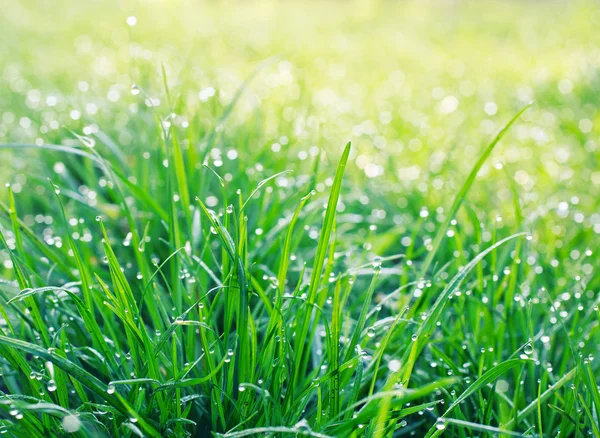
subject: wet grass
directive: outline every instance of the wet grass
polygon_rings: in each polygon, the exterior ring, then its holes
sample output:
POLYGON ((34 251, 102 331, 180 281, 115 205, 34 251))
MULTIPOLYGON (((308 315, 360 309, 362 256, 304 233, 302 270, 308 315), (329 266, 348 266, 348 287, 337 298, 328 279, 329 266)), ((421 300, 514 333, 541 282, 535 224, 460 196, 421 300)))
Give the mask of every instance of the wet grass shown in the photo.
POLYGON ((600 82, 600 64, 594 22, 600 13, 593 3, 497 3, 425 6, 421 3, 386 4, 250 5, 234 8, 158 3, 142 10, 125 3, 116 9, 65 2, 56 10, 37 3, 8 9, 4 23, 7 45, 26 47, 19 55, 0 50, 0 154, 8 185, 0 199, 0 431, 10 436, 314 436, 373 437, 396 436, 599 436, 600 397, 595 356, 599 349, 598 267, 600 171, 597 103, 593 97, 600 82), (47 20, 62 12, 70 16, 49 47, 47 20))

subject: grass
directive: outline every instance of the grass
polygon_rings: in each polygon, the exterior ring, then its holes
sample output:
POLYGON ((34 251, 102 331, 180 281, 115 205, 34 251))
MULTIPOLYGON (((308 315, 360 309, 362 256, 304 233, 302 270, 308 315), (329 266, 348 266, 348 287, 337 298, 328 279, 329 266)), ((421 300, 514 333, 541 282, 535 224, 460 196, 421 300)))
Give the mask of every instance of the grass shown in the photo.
POLYGON ((123 1, 118 8, 64 1, 51 8, 42 3, 14 4, 0 20, 8 47, 24 47, 17 53, 0 48, 0 150, 8 185, 0 199, 0 432, 9 436, 263 436, 364 437, 411 436, 599 436, 600 401, 597 360, 600 338, 598 257, 600 174, 598 151, 600 122, 595 96, 600 80, 598 5, 590 2, 385 3, 362 1, 356 3, 212 5, 156 2, 144 9, 123 1))

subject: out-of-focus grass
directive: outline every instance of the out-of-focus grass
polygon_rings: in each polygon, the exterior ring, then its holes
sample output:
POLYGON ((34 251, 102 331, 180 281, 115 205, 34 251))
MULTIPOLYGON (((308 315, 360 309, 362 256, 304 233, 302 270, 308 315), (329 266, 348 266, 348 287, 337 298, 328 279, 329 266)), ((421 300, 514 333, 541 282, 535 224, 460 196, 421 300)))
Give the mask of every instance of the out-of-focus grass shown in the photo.
MULTIPOLYGON (((5 7, 2 53, 3 79, 2 100, 4 116, 0 131, 6 141, 31 142, 38 137, 50 142, 63 137, 62 125, 78 131, 94 122, 128 152, 149 141, 145 133, 136 132, 135 109, 143 105, 143 99, 129 94, 131 83, 138 83, 149 95, 165 101, 159 76, 161 62, 165 65, 171 88, 185 100, 179 108, 183 117, 195 116, 208 128, 219 104, 227 104, 242 81, 267 58, 275 57, 254 80, 237 106, 226 133, 235 139, 239 127, 260 146, 286 135, 290 143, 270 158, 278 170, 300 165, 312 144, 329 150, 351 137, 355 145, 352 159, 365 174, 352 171, 359 185, 366 185, 365 177, 383 174, 372 183, 397 184, 412 191, 421 187, 436 203, 452 192, 456 174, 464 174, 482 144, 520 107, 535 98, 536 109, 525 116, 531 123, 515 129, 507 143, 484 168, 484 175, 491 174, 494 163, 506 162, 527 192, 524 201, 568 200, 573 196, 595 198, 596 193, 574 187, 579 179, 587 187, 599 187, 586 163, 597 154, 597 125, 594 91, 598 86, 598 11, 592 3, 484 2, 369 2, 300 4, 252 3, 244 6, 156 2, 109 7, 105 4, 56 3, 5 7), (219 93, 202 103, 196 95, 211 86, 219 93), (124 21, 131 15, 137 16, 136 27, 128 27, 124 21), (54 121, 47 134, 40 136, 39 128, 54 121), (110 127, 100 123, 106 116, 115 121, 110 127), (259 138, 248 130, 260 131, 259 138)), ((510 198, 508 184, 492 187, 502 202, 510 198)))
POLYGON ((307 433, 343 436, 443 433, 454 436, 506 432, 568 436, 595 432, 600 407, 593 355, 598 353, 598 248, 600 229, 600 119, 597 95, 600 85, 600 9, 596 2, 459 2, 271 2, 229 3, 60 1, 5 3, 0 20, 0 157, 6 182, 0 226, 9 251, 1 252, 3 308, 3 426, 13 434, 36 436, 75 428, 79 434, 143 434, 264 433, 307 433), (454 218, 449 218, 452 203, 485 148, 512 117, 532 100, 536 103, 517 120, 482 166, 454 218), (348 140, 352 142, 342 184, 338 161, 348 140), (530 233, 530 239, 498 241, 521 232, 530 233), (325 219, 320 214, 329 192, 333 192, 325 219), (451 279, 472 269, 462 285, 451 279), (22 299, 3 304, 20 291, 22 299))

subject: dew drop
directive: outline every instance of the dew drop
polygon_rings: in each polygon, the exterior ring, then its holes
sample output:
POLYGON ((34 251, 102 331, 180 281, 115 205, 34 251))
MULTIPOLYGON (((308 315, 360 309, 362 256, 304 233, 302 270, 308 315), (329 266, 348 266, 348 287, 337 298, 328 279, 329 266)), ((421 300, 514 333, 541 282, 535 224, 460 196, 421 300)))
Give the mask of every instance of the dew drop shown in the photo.
POLYGON ((49 380, 47 385, 47 389, 49 392, 53 392, 56 391, 57 387, 56 383, 53 379, 49 380))
POLYGON ((444 418, 441 417, 436 420, 436 429, 440 430, 444 430, 446 427, 446 422, 444 418))
POLYGON ((399 371, 401 367, 401 362, 395 358, 388 363, 388 367, 391 372, 395 372, 399 371))
POLYGON ((79 419, 76 415, 69 414, 64 417, 62 421, 62 426, 66 433, 72 433, 76 432, 80 429, 81 425, 81 423, 79 419))
POLYGON ((90 137, 86 136, 79 136, 79 140, 87 147, 91 148, 95 147, 96 143, 94 139, 90 137))

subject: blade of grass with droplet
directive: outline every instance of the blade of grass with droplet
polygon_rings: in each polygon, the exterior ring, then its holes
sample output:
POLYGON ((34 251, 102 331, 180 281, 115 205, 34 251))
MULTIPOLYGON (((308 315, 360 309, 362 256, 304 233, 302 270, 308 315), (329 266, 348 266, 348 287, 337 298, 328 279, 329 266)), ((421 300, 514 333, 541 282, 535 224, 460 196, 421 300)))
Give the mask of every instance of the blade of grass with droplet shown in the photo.
POLYGON ((75 303, 84 322, 92 337, 94 345, 98 345, 100 349, 104 354, 104 357, 115 370, 116 368, 116 364, 95 320, 83 301, 73 293, 64 288, 52 287, 43 287, 39 288, 27 289, 22 291, 7 303, 8 304, 18 300, 22 300, 30 296, 51 291, 63 291, 71 297, 75 303))
MULTIPOLYGON (((219 221, 214 212, 208 210, 202 201, 198 197, 196 199, 209 221, 213 228, 217 233, 231 260, 235 266, 237 282, 239 289, 238 309, 236 315, 237 319, 236 330, 239 341, 239 347, 238 357, 249 357, 249 347, 248 298, 247 286, 245 269, 243 264, 242 259, 230 234, 219 221)), ((239 369, 239 378, 241 382, 248 382, 252 380, 248 377, 253 373, 246 361, 241 361, 239 369)))
POLYGON ((99 221, 102 234, 104 238, 103 244, 113 285, 116 292, 116 296, 123 309, 133 317, 139 315, 139 308, 128 281, 124 274, 111 245, 109 242, 109 238, 105 228, 103 222, 99 221))
MULTIPOLYGON (((58 202, 62 216, 64 226, 66 229, 67 242, 69 250, 71 251, 75 260, 81 281, 82 293, 87 308, 92 315, 94 314, 94 303, 93 298, 90 292, 91 286, 91 273, 89 272, 89 268, 87 264, 83 263, 80 253, 68 228, 69 227, 63 203, 58 193, 55 191, 55 196, 58 202)), ((96 323, 96 327, 92 327, 88 326, 88 330, 94 331, 98 328, 96 323)), ((49 183, 52 187, 56 186, 49 179, 49 183)))
MULTIPOLYGON (((364 359, 362 355, 362 351, 358 351, 356 371, 353 387, 351 395, 346 402, 346 406, 351 406, 356 404, 359 398, 361 389, 363 375, 364 369, 364 359)), ((345 410, 346 414, 342 417, 346 420, 350 418, 352 414, 352 410, 345 410)))
POLYGON ((300 434, 306 436, 317 438, 332 438, 334 437, 313 431, 308 428, 302 427, 296 427, 272 426, 269 427, 263 427, 251 428, 237 432, 229 432, 224 434, 220 433, 215 433, 215 436, 222 438, 240 438, 248 436, 271 436, 271 434, 278 434, 278 433, 290 435, 296 435, 300 434))
MULTIPOLYGON (((539 396, 537 399, 533 401, 518 413, 518 418, 523 418, 531 414, 537 409, 538 403, 543 403, 551 396, 569 381, 575 377, 577 373, 577 366, 568 372, 539 396)), ((514 419, 512 419, 505 424, 504 423, 504 427, 509 429, 514 426, 514 419)))
POLYGON ((225 363, 225 360, 221 360, 208 374, 204 376, 199 378, 195 378, 185 379, 167 382, 156 388, 154 391, 155 392, 165 391, 171 389, 179 388, 196 386, 213 379, 213 378, 222 368, 225 363))
POLYGON ((141 429, 147 434, 152 437, 157 438, 161 438, 162 436, 158 431, 147 422, 145 418, 140 415, 118 392, 115 392, 114 396, 118 399, 125 409, 130 418, 136 418, 136 423, 140 425, 141 429))
POLYGON ((583 362, 582 366, 586 369, 582 371, 583 378, 582 379, 589 392, 590 392, 592 401, 595 408, 596 418, 600 420, 600 392, 598 388, 596 377, 589 361, 587 363, 583 362))
POLYGON ((9 300, 6 304, 10 304, 19 301, 37 294, 40 294, 51 291, 54 292, 62 292, 68 290, 63 287, 45 286, 47 287, 32 288, 22 289, 19 293, 9 300))
POLYGON ((421 324, 416 334, 417 338, 407 350, 404 356, 403 374, 402 381, 405 386, 407 386, 411 375, 414 364, 424 346, 435 329, 436 325, 448 303, 448 297, 458 289, 466 277, 475 266, 489 253, 505 243, 514 239, 525 235, 527 233, 518 233, 501 240, 480 253, 467 264, 448 284, 440 294, 432 306, 425 319, 421 324))
MULTIPOLYGON (((115 193, 119 199, 121 207, 124 212, 131 235, 132 246, 134 249, 133 253, 141 273, 143 279, 148 279, 150 268, 148 262, 144 257, 142 252, 134 250, 140 247, 141 242, 137 230, 136 225, 131 210, 128 205, 126 198, 119 184, 112 167, 96 150, 92 149, 92 153, 96 158, 96 162, 99 163, 101 169, 107 177, 112 182, 115 189, 115 193)), ((153 325, 158 328, 162 328, 162 323, 154 307, 150 305, 148 310, 153 322, 153 325)), ((101 222, 101 227, 105 236, 107 242, 106 233, 101 222)))
MULTIPOLYGON (((218 364, 215 363, 215 359, 211 353, 211 347, 205 330, 200 330, 200 340, 202 347, 207 354, 206 357, 206 363, 208 370, 208 374, 211 385, 209 391, 209 395, 211 398, 211 403, 215 402, 217 408, 211 412, 211 418, 214 424, 220 424, 224 430, 226 426, 225 411, 220 398, 217 394, 216 389, 219 383, 216 375, 220 370, 224 362, 223 361, 218 364)), ((205 312, 203 308, 198 308, 198 316, 201 321, 204 317, 205 312)))
POLYGON ((341 190, 343 176, 350 152, 351 144, 352 143, 348 142, 341 157, 331 189, 326 211, 316 253, 310 280, 307 296, 308 309, 303 310, 304 315, 299 315, 300 324, 299 327, 299 341, 295 351, 295 367, 292 378, 290 383, 292 388, 298 388, 300 385, 299 378, 301 370, 299 365, 304 362, 304 350, 306 344, 310 344, 310 340, 306 338, 309 331, 309 325, 312 314, 312 305, 315 301, 321 281, 321 275, 325 260, 335 217, 337 205, 341 190))
MULTIPOLYGON (((125 215, 131 236, 131 246, 134 248, 133 253, 141 273, 143 279, 147 280, 149 276, 150 268, 148 261, 144 256, 143 252, 134 250, 140 248, 141 242, 133 215, 125 195, 118 181, 115 170, 119 171, 100 156, 97 151, 93 150, 93 152, 101 164, 101 168, 105 174, 112 182, 115 189, 115 194, 125 215)), ((149 313, 155 327, 161 327, 161 322, 154 310, 153 306, 149 306, 149 313)))
MULTIPOLYGON (((69 272, 68 268, 68 264, 62 254, 52 250, 39 236, 33 232, 29 226, 21 219, 17 218, 20 229, 22 233, 33 245, 38 250, 49 260, 54 263, 63 271, 67 273, 69 272)), ((0 201, 0 206, 8 215, 10 208, 0 201)))
MULTIPOLYGON (((477 214, 473 207, 467 202, 464 203, 467 214, 471 220, 473 226, 475 237, 475 242, 480 248, 483 242, 482 238, 481 223, 477 214)), ((477 285, 479 294, 483 293, 484 284, 483 275, 483 268, 481 264, 478 264, 477 269, 477 285)))
POLYGON ((450 418, 445 420, 445 425, 451 424, 474 431, 478 431, 485 432, 496 435, 503 436, 530 437, 534 438, 534 435, 525 435, 520 433, 514 432, 504 429, 483 424, 479 424, 467 421, 450 418))
MULTIPOLYGON (((521 248, 522 244, 520 240, 516 242, 510 274, 509 283, 507 288, 499 287, 495 293, 494 298, 494 302, 499 302, 503 294, 507 295, 504 301, 506 303, 504 307, 506 316, 508 316, 510 310, 514 302, 514 297, 517 285, 517 281, 520 268, 520 264, 521 248)), ((511 191, 513 200, 513 208, 515 215, 515 229, 517 230, 521 229, 524 219, 519 200, 519 197, 516 185, 514 179, 510 176, 507 166, 504 167, 511 191)))
MULTIPOLYGON (((38 346, 18 339, 15 339, 0 335, 0 344, 4 344, 43 358, 51 362, 69 375, 76 379, 101 398, 120 411, 126 414, 131 414, 131 406, 122 398, 107 393, 108 386, 85 370, 67 359, 38 346)), ((160 434, 142 418, 136 414, 137 419, 143 421, 143 428, 145 432, 154 437, 160 437, 160 434)))
POLYGON ((330 328, 331 334, 328 340, 328 355, 330 363, 330 369, 334 371, 334 374, 329 385, 329 419, 335 418, 338 415, 340 407, 340 384, 339 361, 339 355, 341 315, 342 310, 340 307, 341 281, 338 277, 334 290, 332 316, 330 328))
POLYGON ((301 211, 308 200, 312 197, 313 193, 311 192, 302 198, 289 224, 287 232, 284 241, 281 253, 277 278, 278 278, 278 288, 279 292, 278 299, 280 299, 285 290, 285 282, 287 275, 290 257, 290 251, 294 228, 301 211))
POLYGON ((242 205, 239 212, 239 216, 241 219, 241 215, 244 210, 249 202, 251 201, 261 188, 271 181, 279 177, 291 172, 290 170, 286 170, 275 174, 259 182, 257 186, 246 200, 242 205))
MULTIPOLYGON (((69 409, 69 390, 67 386, 68 382, 67 376, 63 370, 54 368, 53 364, 46 362, 46 368, 49 372, 50 377, 55 383, 55 394, 60 405, 68 409, 69 409)), ((60 332, 61 337, 60 342, 60 348, 53 353, 66 359, 65 348, 68 352, 68 348, 66 340, 66 331, 64 330, 60 332)), ((51 381, 47 384, 50 385, 51 381)))
MULTIPOLYGON (((374 430, 374 438, 380 438, 386 434, 386 429, 389 417, 389 412, 392 401, 390 397, 385 397, 381 402, 376 416, 371 419, 371 429, 374 430)), ((396 316, 393 323, 380 346, 375 354, 376 358, 373 370, 373 376, 369 390, 369 396, 373 395, 381 361, 385 351, 399 322, 404 313, 403 311, 396 316)), ((383 392, 390 391, 396 384, 401 373, 397 370, 391 370, 386 378, 382 388, 383 392)))
POLYGON ((372 298, 379 275, 381 269, 375 269, 374 274, 364 299, 359 317, 355 324, 354 329, 346 354, 344 361, 348 361, 351 356, 362 335, 367 318, 368 311, 371 305, 372 298))
POLYGON ((541 388, 542 386, 540 381, 538 384, 538 396, 537 401, 538 399, 537 408, 537 416, 538 430, 540 434, 540 436, 544 436, 543 431, 542 412, 542 408, 540 400, 541 392, 541 388))
POLYGON ((183 158, 182 150, 174 130, 171 130, 172 150, 173 155, 175 179, 176 179, 178 187, 178 192, 182 205, 181 209, 184 215, 188 220, 188 225, 190 221, 190 200, 189 191, 187 183, 188 179, 183 158))
MULTIPOLYGON (((148 336, 145 325, 140 325, 136 324, 136 319, 139 318, 139 309, 136 301, 128 281, 120 267, 108 238, 103 222, 100 220, 100 228, 104 237, 103 244, 104 250, 107 258, 113 286, 116 292, 114 299, 115 306, 107 305, 124 323, 129 330, 126 330, 126 335, 130 349, 135 369, 136 375, 142 375, 142 362, 147 366, 149 376, 154 379, 158 379, 160 374, 159 366, 153 353, 153 345, 148 336)), ((110 292, 108 288, 96 274, 96 278, 105 292, 110 296, 110 292)), ((158 402, 161 407, 166 407, 163 398, 159 397, 158 402)), ((166 420, 163 416, 162 420, 166 420)))
POLYGON ((25 256, 30 263, 29 254, 24 251, 24 249, 18 221, 16 205, 13 191, 10 185, 8 185, 9 205, 9 215, 11 222, 13 230, 15 241, 16 251, 20 254, 25 256))
POLYGON ((580 403, 584 410, 589 420, 590 426, 595 438, 600 438, 600 430, 598 424, 585 400, 582 394, 578 394, 580 403))
MULTIPOLYGON (((21 400, 17 400, 10 398, 1 401, 5 404, 9 404, 16 409, 21 411, 22 418, 19 421, 19 426, 34 438, 44 438, 48 436, 46 431, 58 427, 58 422, 53 420, 49 415, 42 415, 43 423, 40 420, 36 414, 32 412, 28 412, 29 403, 22 402, 21 400)), ((4 435, 7 432, 14 432, 8 436, 18 436, 16 434, 17 430, 13 431, 7 425, 12 424, 8 421, 3 421, 1 430, 4 435)))
POLYGON ((335 261, 335 251, 337 244, 337 223, 334 217, 334 220, 332 226, 330 242, 328 252, 326 259, 326 263, 321 279, 321 283, 317 292, 317 296, 316 301, 319 306, 323 306, 325 302, 327 297, 326 295, 328 290, 327 285, 329 281, 332 274, 334 261, 335 261))
MULTIPOLYGON (((520 117, 525 111, 533 105, 532 102, 519 111, 505 126, 497 135, 494 139, 486 148, 473 167, 465 182, 456 196, 444 221, 439 227, 436 235, 431 244, 432 248, 428 253, 420 268, 417 278, 423 278, 426 274, 438 250, 450 224, 468 193, 476 178, 479 171, 495 147, 504 136, 509 129, 520 117)), ((424 292, 411 309, 411 316, 416 312, 420 305, 426 298, 428 294, 424 292)))
POLYGON ((67 293, 75 303, 78 310, 83 320, 87 330, 89 331, 93 341, 93 345, 98 347, 103 354, 104 359, 108 362, 113 372, 117 370, 117 365, 115 361, 113 353, 107 344, 95 318, 94 315, 80 298, 73 293, 67 291, 67 293))
MULTIPOLYGON (((402 319, 404 312, 400 312, 395 318, 381 344, 378 348, 374 355, 373 375, 369 389, 368 395, 370 396, 374 394, 375 385, 377 381, 378 373, 381 361, 383 357, 386 348, 395 331, 398 324, 402 319)), ((390 379, 386 379, 389 381, 390 379)))
MULTIPOLYGON (((24 384, 22 387, 24 392, 27 393, 27 388, 31 388, 29 392, 33 395, 38 395, 42 389, 42 384, 36 379, 30 379, 30 374, 32 370, 29 362, 23 354, 16 348, 10 346, 0 345, 0 353, 8 362, 14 370, 20 370, 22 374, 22 380, 24 384)), ((11 326, 7 315, 3 307, 0 307, 2 315, 5 319, 10 330, 10 334, 14 337, 15 333, 11 326)), ((4 329, 0 326, 0 334, 6 336, 4 329)))
MULTIPOLYGON (((39 332, 45 346, 49 346, 50 344, 48 333, 37 303, 33 297, 27 297, 25 302, 30 311, 35 328, 39 332)), ((13 265, 13 270, 17 279, 20 289, 30 289, 31 287, 30 281, 27 279, 22 268, 13 251, 8 244, 2 231, 0 229, 0 240, 8 252, 13 265)))
POLYGON ((355 429, 358 424, 368 423, 380 410, 380 399, 390 399, 390 410, 398 409, 415 400, 421 399, 441 389, 456 383, 457 379, 453 377, 445 378, 422 385, 420 388, 412 390, 403 389, 397 390, 389 390, 378 392, 370 396, 363 398, 353 405, 347 406, 340 414, 336 420, 340 419, 345 415, 348 410, 353 411, 358 408, 361 409, 351 418, 340 423, 332 422, 323 429, 337 436, 347 436, 344 432, 351 431, 355 429))
MULTIPOLYGON (((526 362, 524 359, 510 359, 493 367, 485 373, 468 387, 465 390, 447 409, 444 413, 441 418, 445 419, 456 407, 475 392, 485 387, 490 383, 496 380, 500 376, 509 370, 526 362)), ((434 425, 428 432, 426 436, 427 438, 431 437, 432 438, 441 435, 444 431, 439 429, 434 425)))

